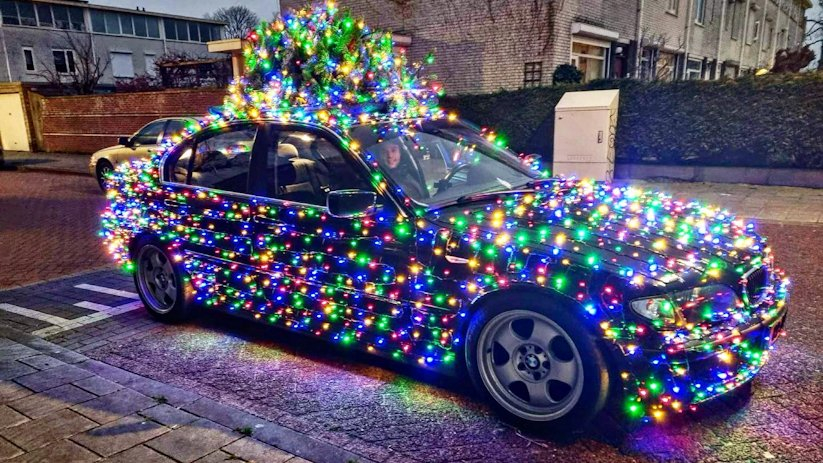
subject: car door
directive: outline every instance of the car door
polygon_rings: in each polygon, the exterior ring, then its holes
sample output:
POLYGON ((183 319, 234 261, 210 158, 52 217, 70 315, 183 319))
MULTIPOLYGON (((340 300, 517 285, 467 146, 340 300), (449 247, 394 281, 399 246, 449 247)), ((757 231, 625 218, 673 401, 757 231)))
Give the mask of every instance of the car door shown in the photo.
POLYGON ((326 197, 330 191, 357 189, 374 191, 366 167, 342 148, 337 138, 322 129, 271 124, 266 133, 268 147, 265 159, 256 158, 252 171, 260 175, 252 179, 252 193, 259 197, 252 211, 254 253, 259 257, 260 267, 273 278, 268 293, 272 320, 290 328, 330 338, 345 344, 357 343, 370 350, 376 349, 389 353, 412 349, 413 339, 409 301, 410 269, 415 266, 415 246, 413 229, 390 198, 380 195, 378 213, 360 218, 343 218, 330 215, 326 206, 326 197))
POLYGON ((166 162, 165 169, 166 188, 162 207, 166 216, 167 234, 177 238, 185 266, 190 274, 199 299, 209 306, 233 311, 252 305, 253 293, 250 289, 248 276, 255 274, 250 232, 250 198, 247 193, 250 163, 258 125, 245 122, 218 129, 207 130, 179 146, 166 162))

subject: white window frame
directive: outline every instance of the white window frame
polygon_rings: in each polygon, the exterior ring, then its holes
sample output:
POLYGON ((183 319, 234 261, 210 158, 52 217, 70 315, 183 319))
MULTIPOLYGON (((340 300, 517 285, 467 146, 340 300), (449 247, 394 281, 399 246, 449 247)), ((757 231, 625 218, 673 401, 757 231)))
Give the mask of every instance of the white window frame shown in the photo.
POLYGON ((668 4, 667 7, 666 12, 672 14, 672 15, 677 16, 679 12, 679 0, 668 0, 668 4))
POLYGON ((22 47, 24 69, 25 69, 27 73, 37 72, 37 66, 33 47, 22 47), (32 69, 28 69, 28 63, 26 59, 26 52, 30 52, 32 59, 32 69))
POLYGON ((569 62, 579 69, 579 58, 592 59, 603 61, 603 75, 597 78, 602 79, 609 75, 610 69, 609 70, 610 64, 611 44, 606 41, 573 35, 571 38, 570 49, 570 60, 569 62), (578 43, 593 46, 606 49, 604 55, 600 56, 575 53, 574 50, 574 43, 578 43))
POLYGON ((693 58, 689 57, 686 61, 685 66, 686 66, 685 73, 686 80, 703 80, 703 75, 704 71, 703 66, 703 59, 693 58), (695 72, 695 71, 689 68, 689 64, 694 62, 699 64, 699 66, 696 72, 698 77, 695 79, 693 79, 689 76, 695 72))
POLYGON ((58 48, 56 49, 52 49, 52 60, 53 58, 54 52, 63 52, 64 56, 66 62, 67 72, 62 72, 58 71, 55 63, 55 72, 60 75, 70 75, 76 73, 77 68, 75 58, 75 54, 74 50, 68 49, 62 49, 58 48), (70 70, 73 66, 75 71, 70 70), (70 55, 71 59, 68 59, 70 55))
POLYGON ((118 50, 114 49, 109 51, 109 56, 111 64, 112 76, 116 79, 130 79, 136 76, 135 72, 133 52, 125 50, 118 50), (114 55, 128 55, 131 69, 131 75, 118 75, 115 65, 114 61, 115 61, 114 55))
POLYGON ((705 22, 706 14, 706 0, 695 0, 695 13, 694 20, 695 24, 703 26, 705 22))
POLYGON ((747 44, 751 44, 757 42, 759 39, 761 24, 760 20, 754 20, 750 29, 750 35, 747 41, 747 44))
POLYGON ((762 46, 761 46, 763 51, 768 51, 771 47, 772 41, 774 40, 775 26, 774 21, 767 19, 766 22, 766 30, 765 28, 766 35, 764 38, 762 46))

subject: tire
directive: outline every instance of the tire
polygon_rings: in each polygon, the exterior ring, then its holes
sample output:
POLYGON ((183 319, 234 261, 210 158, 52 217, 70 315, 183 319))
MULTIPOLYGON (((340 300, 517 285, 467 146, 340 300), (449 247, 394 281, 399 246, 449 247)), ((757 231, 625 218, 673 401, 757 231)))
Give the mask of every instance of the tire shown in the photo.
POLYGON ((109 172, 113 171, 114 168, 111 162, 105 159, 101 159, 96 163, 95 173, 96 179, 101 190, 105 192, 106 190, 105 179, 105 175, 109 172))
POLYGON ((536 431, 569 433, 581 430, 599 413, 607 401, 610 387, 609 370, 606 360, 591 334, 583 326, 583 321, 574 315, 571 309, 553 298, 529 293, 509 293, 482 306, 472 315, 466 336, 467 342, 464 354, 467 371, 476 389, 508 420, 521 427, 536 431))
POLYGON ((192 298, 192 293, 184 277, 184 272, 181 267, 171 259, 167 250, 157 242, 149 240, 143 240, 134 247, 135 265, 134 279, 136 288, 145 308, 151 316, 163 322, 172 323, 184 321, 192 317, 194 313, 192 298))

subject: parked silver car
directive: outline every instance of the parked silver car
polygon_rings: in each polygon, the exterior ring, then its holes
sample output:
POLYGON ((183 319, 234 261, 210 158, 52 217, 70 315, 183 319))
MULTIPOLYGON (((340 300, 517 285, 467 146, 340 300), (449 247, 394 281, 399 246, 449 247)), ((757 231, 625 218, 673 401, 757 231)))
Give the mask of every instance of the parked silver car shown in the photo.
POLYGON ((189 124, 197 122, 195 118, 163 118, 150 122, 130 137, 120 137, 117 145, 105 148, 94 153, 91 157, 89 165, 89 171, 97 180, 101 189, 105 189, 103 181, 105 175, 120 163, 140 159, 147 159, 152 155, 157 147, 165 138, 180 132, 189 124))

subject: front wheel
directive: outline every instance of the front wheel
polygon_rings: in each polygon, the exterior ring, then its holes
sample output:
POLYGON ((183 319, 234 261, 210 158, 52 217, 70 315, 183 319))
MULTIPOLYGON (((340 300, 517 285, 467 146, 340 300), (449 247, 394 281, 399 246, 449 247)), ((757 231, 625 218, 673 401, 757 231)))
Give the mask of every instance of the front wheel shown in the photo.
POLYGON ((106 179, 109 174, 114 170, 114 168, 111 162, 105 159, 100 159, 97 163, 95 170, 96 174, 96 179, 101 190, 106 191, 106 179))
POLYGON ((175 322, 187 319, 193 314, 189 291, 182 270, 158 244, 151 242, 139 244, 135 254, 136 270, 134 276, 136 285, 139 295, 147 310, 153 317, 165 322, 175 322))
POLYGON ((601 410, 606 401, 609 387, 609 374, 605 360, 589 332, 581 326, 581 321, 561 305, 549 303, 529 295, 517 296, 512 295, 504 303, 483 307, 474 314, 467 332, 466 363, 470 375, 478 390, 512 421, 524 426, 538 429, 572 431, 582 428, 601 410))

